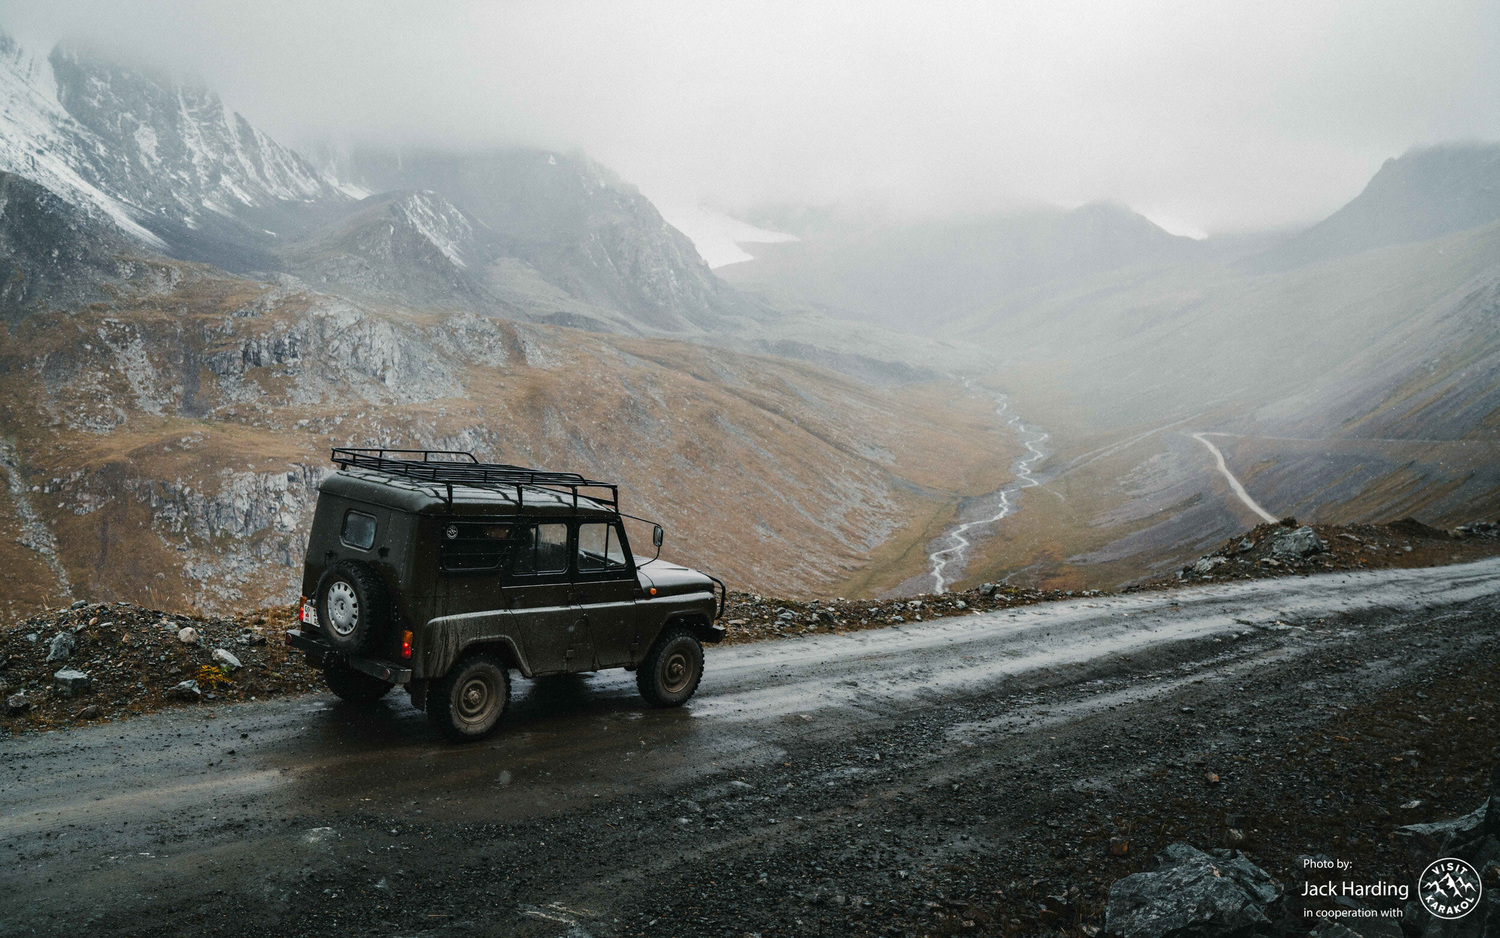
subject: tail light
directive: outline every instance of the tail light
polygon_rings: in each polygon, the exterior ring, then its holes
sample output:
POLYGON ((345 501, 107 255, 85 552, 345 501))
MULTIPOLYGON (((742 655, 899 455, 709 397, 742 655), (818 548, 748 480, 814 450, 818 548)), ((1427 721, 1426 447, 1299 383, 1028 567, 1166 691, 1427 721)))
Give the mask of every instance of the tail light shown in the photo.
POLYGON ((315 612, 306 597, 302 597, 298 613, 298 620, 301 624, 308 625, 314 624, 316 620, 315 612))
POLYGON ((413 632, 404 630, 401 634, 401 657, 404 659, 410 659, 412 655, 412 644, 413 632))

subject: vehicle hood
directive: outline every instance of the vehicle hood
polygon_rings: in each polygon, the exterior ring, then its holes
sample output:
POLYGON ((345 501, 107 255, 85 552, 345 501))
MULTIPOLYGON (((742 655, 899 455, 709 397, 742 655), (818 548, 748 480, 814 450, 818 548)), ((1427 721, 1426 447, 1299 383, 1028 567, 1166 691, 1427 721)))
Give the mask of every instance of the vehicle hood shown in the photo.
POLYGON ((642 588, 648 590, 655 587, 658 596, 692 592, 713 591, 712 581, 704 574, 690 568, 658 559, 637 568, 637 575, 642 588))

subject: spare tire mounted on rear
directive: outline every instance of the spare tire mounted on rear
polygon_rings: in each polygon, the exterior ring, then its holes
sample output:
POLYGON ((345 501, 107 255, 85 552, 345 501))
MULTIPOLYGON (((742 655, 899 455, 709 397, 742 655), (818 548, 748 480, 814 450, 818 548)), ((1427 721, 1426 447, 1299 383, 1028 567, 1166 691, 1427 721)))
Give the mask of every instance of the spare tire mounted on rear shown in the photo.
POLYGON ((358 653, 370 648, 387 627, 390 619, 390 604, 383 580, 370 565, 358 561, 344 560, 331 567, 321 579, 317 590, 316 605, 318 624, 326 640, 338 650, 350 654, 358 653))

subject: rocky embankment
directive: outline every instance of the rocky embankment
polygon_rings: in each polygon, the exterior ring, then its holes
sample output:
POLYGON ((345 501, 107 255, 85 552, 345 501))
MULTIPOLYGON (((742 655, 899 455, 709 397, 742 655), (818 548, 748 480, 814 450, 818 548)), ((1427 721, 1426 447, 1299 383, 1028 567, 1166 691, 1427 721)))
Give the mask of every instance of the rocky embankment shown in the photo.
POLYGON ((1373 569, 1426 567, 1477 560, 1500 553, 1500 522, 1472 522, 1445 532, 1409 518, 1385 524, 1331 525, 1301 525, 1291 516, 1277 523, 1262 524, 1181 568, 1173 575, 1155 578, 1126 589, 1157 588, 1183 583, 1373 569))
POLYGON ((1103 592, 1024 588, 988 583, 966 591, 877 600, 844 598, 797 600, 731 591, 722 621, 727 627, 729 644, 830 632, 835 633, 895 626, 943 617, 968 615, 1081 596, 1101 596, 1103 592))
POLYGON ((78 602, 65 609, 25 619, 0 631, 0 735, 122 719, 173 706, 238 702, 306 692, 323 686, 321 675, 285 646, 281 634, 292 625, 290 611, 270 611, 229 618, 192 617, 121 603, 110 604, 78 602))
MULTIPOLYGON (((124 603, 78 603, 0 627, 0 734, 70 726, 140 715, 166 707, 238 702, 322 690, 322 675, 282 643, 283 632, 294 627, 294 610, 276 607, 230 616, 183 615, 124 603)), ((1500 523, 1475 523, 1447 533, 1408 520, 1387 525, 1300 526, 1290 520, 1260 526, 1171 576, 1126 589, 1169 588, 1183 583, 1391 567, 1414 567, 1475 560, 1500 553, 1500 523)), ((968 591, 888 599, 788 599, 731 591, 723 617, 731 644, 891 627, 945 617, 972 615, 1061 600, 1104 596, 1102 591, 1043 590, 988 583, 968 591)))

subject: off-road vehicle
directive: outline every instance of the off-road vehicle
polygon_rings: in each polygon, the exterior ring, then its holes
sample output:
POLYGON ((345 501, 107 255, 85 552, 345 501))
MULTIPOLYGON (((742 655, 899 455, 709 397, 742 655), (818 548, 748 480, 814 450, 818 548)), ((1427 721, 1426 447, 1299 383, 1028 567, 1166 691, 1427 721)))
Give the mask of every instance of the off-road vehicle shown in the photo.
MULTIPOLYGON (((511 671, 529 678, 621 668, 635 671, 641 695, 654 706, 679 706, 694 694, 703 672, 703 642, 721 642, 725 587, 718 579, 654 558, 642 561, 631 551, 615 484, 590 480, 581 475, 478 462, 470 452, 335 448, 331 459, 340 468, 321 482, 305 560, 300 628, 287 633, 288 644, 306 651, 335 694, 354 703, 372 703, 400 684, 439 731, 460 742, 491 733, 509 703, 511 671)), ((664 532, 653 523, 653 546, 659 556, 664 532)))

